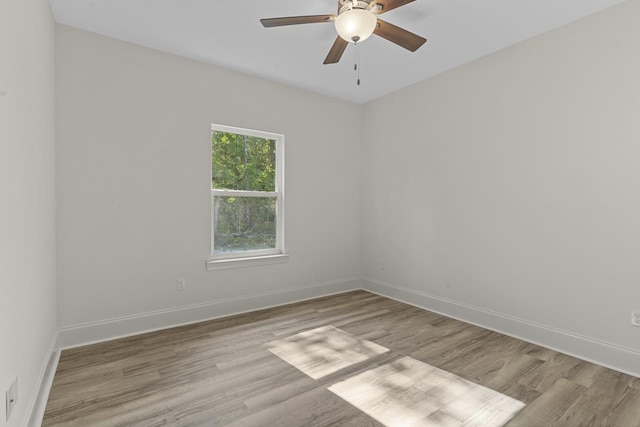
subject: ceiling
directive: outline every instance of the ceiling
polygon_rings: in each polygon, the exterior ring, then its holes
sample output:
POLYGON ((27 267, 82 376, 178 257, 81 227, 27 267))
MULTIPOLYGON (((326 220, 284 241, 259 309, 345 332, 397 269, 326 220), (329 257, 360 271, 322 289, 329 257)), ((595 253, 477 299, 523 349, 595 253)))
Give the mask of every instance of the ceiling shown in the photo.
POLYGON ((358 103, 363 103, 430 77, 623 1, 613 0, 419 0, 384 14, 382 19, 427 38, 428 42, 417 51, 412 53, 375 35, 359 44, 361 86, 356 86, 356 74, 353 69, 355 55, 353 45, 349 46, 338 64, 326 65, 322 63, 336 37, 333 23, 309 24, 265 29, 259 22, 259 18, 336 13, 338 0, 50 0, 56 21, 63 24, 220 66, 358 103))

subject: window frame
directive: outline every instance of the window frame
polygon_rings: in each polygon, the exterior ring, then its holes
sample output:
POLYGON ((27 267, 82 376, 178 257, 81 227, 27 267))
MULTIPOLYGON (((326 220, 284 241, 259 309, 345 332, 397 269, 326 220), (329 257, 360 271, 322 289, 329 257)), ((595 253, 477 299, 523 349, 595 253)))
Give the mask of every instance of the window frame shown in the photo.
MULTIPOLYGON (((260 264, 275 262, 282 262, 281 258, 287 256, 285 249, 285 214, 284 181, 284 135, 280 134, 216 124, 211 124, 210 138, 214 132, 223 132, 249 136, 275 141, 276 160, 275 183, 275 191, 270 192, 237 190, 220 190, 211 188, 210 199, 210 212, 211 240, 210 257, 207 263, 208 269, 243 267, 247 263, 237 262, 261 260, 260 264), (276 221, 276 239, 275 248, 244 251, 224 254, 215 254, 215 232, 214 215, 215 197, 245 197, 276 198, 275 214, 276 221)), ((210 183, 214 177, 210 175, 210 183)))

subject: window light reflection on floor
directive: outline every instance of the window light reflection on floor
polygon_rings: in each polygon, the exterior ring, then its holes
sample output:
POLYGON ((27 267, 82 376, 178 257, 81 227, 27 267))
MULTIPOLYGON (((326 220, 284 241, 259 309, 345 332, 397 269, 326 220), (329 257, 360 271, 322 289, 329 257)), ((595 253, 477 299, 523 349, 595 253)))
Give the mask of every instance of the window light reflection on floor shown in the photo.
POLYGON ((372 342, 357 337, 335 327, 329 325, 307 331, 283 339, 267 342, 267 348, 274 354, 314 379, 318 379, 388 351, 388 349, 372 342))
POLYGON ((524 403, 510 397, 409 357, 404 357, 393 362, 364 372, 330 386, 329 390, 381 423, 388 427, 407 426, 430 426, 439 427, 458 426, 499 427, 504 425, 524 407, 524 403))

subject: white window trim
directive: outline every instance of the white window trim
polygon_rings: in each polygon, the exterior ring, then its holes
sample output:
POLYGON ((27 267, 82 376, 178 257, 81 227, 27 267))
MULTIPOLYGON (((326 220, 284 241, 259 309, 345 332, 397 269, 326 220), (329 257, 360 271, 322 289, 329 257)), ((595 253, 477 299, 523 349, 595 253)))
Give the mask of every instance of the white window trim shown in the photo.
POLYGON ((273 140, 276 142, 276 183, 274 192, 245 191, 235 190, 211 190, 211 208, 210 212, 211 236, 211 256, 206 262, 207 271, 213 270, 254 266, 287 262, 289 257, 285 250, 285 226, 284 176, 284 135, 220 125, 212 124, 210 130, 238 134, 273 140), (214 242, 213 213, 215 196, 238 197, 271 197, 276 199, 276 243, 275 248, 269 249, 239 252, 230 254, 214 254, 214 242))
POLYGON ((214 259, 208 260, 206 263, 207 271, 212 271, 217 270, 239 268, 253 267, 265 265, 286 263, 289 259, 290 254, 275 254, 277 255, 257 256, 244 258, 214 259))

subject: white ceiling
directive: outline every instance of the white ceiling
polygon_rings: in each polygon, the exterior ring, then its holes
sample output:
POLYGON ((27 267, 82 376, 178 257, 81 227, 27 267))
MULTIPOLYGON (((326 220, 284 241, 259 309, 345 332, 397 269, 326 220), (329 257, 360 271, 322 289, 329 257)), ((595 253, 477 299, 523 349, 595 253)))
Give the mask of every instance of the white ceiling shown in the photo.
POLYGON ((381 16, 385 20, 427 38, 428 42, 414 54, 375 35, 359 44, 362 83, 357 87, 354 69, 354 46, 349 46, 339 64, 323 65, 323 61, 337 35, 332 23, 300 25, 266 29, 259 23, 259 18, 336 13, 338 0, 51 0, 56 22, 228 68, 358 103, 362 103, 422 80, 623 1, 622 0, 418 0, 381 16))

